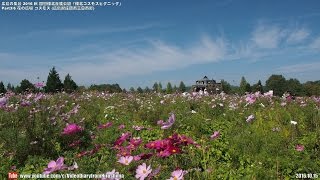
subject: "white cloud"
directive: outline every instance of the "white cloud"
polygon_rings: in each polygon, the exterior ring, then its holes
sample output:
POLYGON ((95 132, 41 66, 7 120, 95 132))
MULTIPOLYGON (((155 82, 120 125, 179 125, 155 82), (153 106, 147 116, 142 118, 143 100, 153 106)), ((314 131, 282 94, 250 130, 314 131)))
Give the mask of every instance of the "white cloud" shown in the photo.
POLYGON ((310 34, 310 33, 307 29, 301 28, 303 29, 297 29, 289 33, 288 37, 287 38, 287 43, 292 44, 299 43, 306 39, 310 34))
MULTIPOLYGON (((148 75, 157 72, 162 72, 169 70, 181 69, 187 67, 198 64, 205 64, 229 60, 245 60, 250 62, 260 60, 265 58, 285 56, 289 58, 290 53, 294 53, 305 52, 303 48, 299 48, 296 46, 286 46, 292 43, 303 42, 309 35, 309 31, 303 28, 292 30, 273 25, 268 25, 260 24, 254 30, 250 39, 244 40, 240 43, 230 42, 220 37, 215 38, 205 35, 197 41, 180 46, 159 40, 151 40, 149 39, 137 42, 127 43, 120 42, 116 44, 118 48, 110 49, 111 45, 101 42, 97 42, 93 44, 84 44, 79 48, 72 48, 68 54, 61 54, 53 56, 47 55, 41 55, 33 56, 20 54, 0 53, 0 61, 4 62, 0 68, 0 77, 6 79, 11 82, 19 82, 25 78, 29 78, 34 79, 38 76, 45 80, 49 70, 52 66, 56 66, 61 78, 63 78, 65 74, 70 73, 73 79, 80 84, 86 84, 99 83, 109 81, 114 81, 121 78, 130 78, 136 75, 148 75), (10 65, 19 64, 14 67, 21 69, 12 70, 10 65)), ((278 71, 289 72, 296 72, 302 69, 308 69, 313 70, 317 64, 304 64, 300 65, 295 65, 279 68, 278 71)), ((320 49, 320 36, 310 46, 311 48, 320 49)), ((307 43, 300 46, 309 47, 307 43)), ((130 30, 138 29, 138 27, 130 30)))
POLYGON ((254 31, 253 31, 251 40, 255 43, 256 46, 260 48, 264 48, 268 49, 277 48, 281 40, 285 34, 278 26, 268 25, 269 26, 261 24, 257 26, 254 31))
POLYGON ((309 30, 305 28, 297 28, 293 29, 293 30, 288 27, 279 27, 281 26, 263 24, 259 24, 255 29, 252 34, 252 38, 251 39, 256 47, 264 49, 273 49, 278 48, 281 43, 287 43, 286 45, 301 43, 307 38, 310 34, 309 30))
POLYGON ((310 48, 312 49, 319 50, 320 52, 320 37, 318 37, 310 44, 310 48))
POLYGON ((320 62, 315 62, 311 63, 304 63, 292 65, 290 65, 278 68, 277 71, 280 73, 288 73, 286 74, 292 73, 309 72, 316 71, 320 71, 320 62))
POLYGON ((32 38, 41 36, 46 36, 50 35, 51 36, 55 35, 59 37, 71 37, 78 36, 95 35, 99 34, 116 33, 121 33, 137 31, 145 30, 155 28, 160 28, 169 26, 167 25, 161 25, 157 23, 147 23, 149 24, 135 25, 123 27, 106 27, 92 28, 88 27, 68 28, 53 29, 45 30, 38 30, 34 31, 26 32, 22 37, 32 38))
MULTIPOLYGON (((93 78, 98 81, 104 79, 114 79, 122 77, 129 77, 133 75, 142 75, 154 72, 157 72, 165 70, 171 70, 183 68, 195 64, 202 64, 212 62, 216 62, 223 59, 226 53, 226 46, 224 40, 220 39, 213 40, 207 36, 204 36, 200 42, 188 48, 183 48, 171 45, 161 41, 155 41, 151 42, 150 47, 145 49, 139 49, 131 50, 126 48, 106 54, 102 54, 96 57, 101 63, 80 63, 76 63, 62 68, 64 72, 69 72, 76 80, 83 81, 87 83, 92 82, 93 78)), ((81 61, 82 57, 74 57, 81 61)))

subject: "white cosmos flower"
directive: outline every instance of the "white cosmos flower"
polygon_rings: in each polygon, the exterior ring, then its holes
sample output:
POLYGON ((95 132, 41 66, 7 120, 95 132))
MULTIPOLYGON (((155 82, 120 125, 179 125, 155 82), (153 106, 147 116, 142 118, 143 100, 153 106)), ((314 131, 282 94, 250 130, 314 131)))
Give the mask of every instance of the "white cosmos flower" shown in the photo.
POLYGON ((296 121, 291 121, 290 123, 294 125, 298 124, 297 123, 296 121))

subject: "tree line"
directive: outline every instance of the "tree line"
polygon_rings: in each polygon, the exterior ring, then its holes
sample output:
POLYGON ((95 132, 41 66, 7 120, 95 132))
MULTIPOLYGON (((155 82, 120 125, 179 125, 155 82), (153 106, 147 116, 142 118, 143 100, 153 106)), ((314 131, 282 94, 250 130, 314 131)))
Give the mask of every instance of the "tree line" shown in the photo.
MULTIPOLYGON (((78 86, 72 79, 69 74, 66 75, 63 82, 61 81, 58 73, 54 66, 49 72, 46 83, 40 82, 33 84, 27 79, 22 80, 19 85, 15 87, 9 83, 6 88, 2 80, 0 83, 0 94, 8 91, 12 91, 17 93, 28 92, 32 92, 43 91, 49 93, 54 93, 63 91, 69 93, 76 91, 92 90, 97 91, 103 91, 111 93, 129 92, 132 93, 149 93, 154 92, 171 94, 172 93, 178 93, 191 91, 191 86, 186 86, 182 80, 178 86, 174 85, 173 87, 169 81, 165 87, 162 86, 161 82, 155 82, 150 89, 147 85, 145 88, 139 87, 136 89, 132 87, 128 89, 130 90, 122 89, 119 84, 100 84, 98 85, 94 84, 87 88, 83 86, 78 86)), ((228 94, 236 94, 243 95, 247 93, 252 93, 260 91, 262 93, 270 90, 274 90, 274 95, 281 96, 286 92, 289 92, 294 95, 299 96, 310 96, 314 95, 319 96, 320 94, 320 80, 316 81, 308 81, 304 83, 300 83, 299 80, 291 78, 287 80, 281 75, 276 75, 272 74, 266 81, 264 86, 260 80, 257 83, 250 85, 250 83, 246 81, 245 76, 241 78, 239 86, 234 86, 224 80, 221 81, 223 91, 228 94)))
POLYGON ((60 79, 59 75, 54 66, 50 71, 47 78, 46 84, 43 83, 45 82, 38 82, 35 84, 31 83, 29 80, 25 79, 22 80, 19 85, 16 86, 16 87, 8 83, 7 87, 5 88, 4 84, 1 80, 0 85, 0 95, 1 93, 5 93, 8 91, 16 92, 17 93, 30 92, 34 92, 43 91, 49 93, 54 93, 64 91, 68 93, 74 92, 78 89, 78 85, 72 79, 70 75, 68 74, 66 75, 64 80, 63 83, 60 79))
POLYGON ((141 87, 138 87, 135 91, 134 87, 131 87, 129 90, 129 92, 134 93, 148 93, 152 92, 163 93, 171 94, 172 93, 179 93, 188 91, 192 88, 186 86, 182 80, 179 85, 179 86, 174 85, 173 87, 169 81, 167 84, 165 88, 164 89, 161 82, 155 82, 152 87, 153 88, 149 88, 147 85, 143 90, 141 87))
POLYGON ((282 96, 283 94, 287 92, 293 95, 300 96, 310 96, 314 95, 319 96, 320 94, 320 80, 316 81, 308 81, 304 83, 300 83, 300 81, 296 79, 291 78, 287 80, 284 76, 280 75, 277 75, 273 74, 266 80, 265 85, 266 86, 263 86, 260 80, 255 84, 251 85, 246 81, 245 77, 242 77, 239 86, 233 86, 228 83, 229 82, 223 81, 222 80, 223 91, 227 93, 244 95, 246 93, 253 93, 259 91, 262 93, 267 91, 272 90, 274 91, 274 95, 278 96, 282 96))

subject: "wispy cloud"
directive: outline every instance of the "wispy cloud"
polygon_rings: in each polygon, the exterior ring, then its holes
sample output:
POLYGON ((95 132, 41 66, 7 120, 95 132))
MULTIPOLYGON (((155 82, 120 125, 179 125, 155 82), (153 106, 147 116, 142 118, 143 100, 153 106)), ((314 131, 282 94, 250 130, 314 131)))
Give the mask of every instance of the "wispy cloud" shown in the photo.
POLYGON ((297 29, 289 33, 287 39, 287 43, 292 44, 300 43, 301 42, 307 38, 310 34, 310 33, 307 29, 303 28, 299 29, 297 29))
MULTIPOLYGON (((123 49, 107 54, 103 54, 96 58, 100 59, 101 63, 94 64, 87 61, 87 63, 75 63, 70 66, 66 66, 62 69, 66 72, 70 72, 73 76, 81 79, 82 81, 89 82, 94 79, 98 81, 102 79, 114 79, 124 77, 129 77, 133 75, 139 75, 168 70, 178 69, 187 67, 193 64, 203 64, 211 62, 216 62, 222 60, 226 52, 226 47, 225 42, 221 39, 212 39, 207 36, 205 36, 197 43, 187 48, 183 48, 160 41, 152 41, 147 49, 123 49)), ((80 59, 82 57, 74 57, 80 59)))
MULTIPOLYGON (((183 69, 193 65, 213 63, 223 61, 239 60, 248 61, 255 61, 269 57, 270 58, 284 56, 289 58, 291 52, 301 54, 306 53, 304 47, 316 49, 320 49, 320 36, 311 43, 307 41, 311 35, 310 31, 306 28, 302 27, 297 27, 292 29, 275 25, 265 24, 260 24, 248 35, 252 35, 247 39, 243 39, 240 43, 229 40, 220 36, 215 37, 208 35, 203 35, 199 40, 182 45, 178 45, 158 39, 151 39, 140 41, 133 41, 129 43, 117 42, 118 47, 110 51, 110 46, 105 43, 100 42, 92 43, 85 43, 80 47, 70 48, 70 52, 63 54, 59 54, 59 57, 46 54, 34 56, 27 56, 20 54, 0 53, 0 58, 2 62, 9 62, 12 64, 20 64, 20 69, 5 69, 10 66, 4 66, 0 67, 0 76, 14 82, 19 82, 24 78, 29 78, 34 79, 38 76, 46 78, 49 68, 56 66, 61 76, 70 73, 75 80, 81 84, 85 84, 100 83, 108 81, 113 81, 123 78, 131 78, 137 75, 148 75, 157 72, 165 72, 169 70, 183 69), (131 45, 139 43, 139 46, 131 45), (21 60, 29 63, 21 63, 21 60)), ((303 68, 306 70, 318 70, 319 64, 301 64, 282 67, 277 70, 280 72, 288 73, 301 72, 303 68)), ((152 26, 126 28, 118 31, 127 31, 146 28, 151 28, 152 26)), ((79 31, 80 34, 90 33, 85 29, 83 32, 79 31)), ((75 33, 77 32, 66 31, 63 33, 75 33)), ((100 30, 96 30, 95 33, 100 33, 100 30)))
POLYGON ((254 31, 253 31, 251 40, 252 40, 254 45, 259 48, 269 49, 273 49, 277 48, 282 44, 288 45, 292 45, 305 42, 305 41, 309 36, 311 34, 309 30, 307 28, 303 27, 297 27, 293 29, 289 27, 282 27, 277 25, 267 24, 261 24, 261 23, 257 26, 256 26, 254 31))
POLYGON ((278 68, 277 71, 280 73, 284 73, 288 74, 293 73, 307 72, 320 71, 320 62, 314 62, 312 63, 303 63, 291 65, 286 66, 278 68))
POLYGON ((310 44, 310 48, 316 50, 316 51, 320 51, 320 36, 318 37, 310 44))
POLYGON ((273 48, 277 48, 279 44, 281 39, 284 37, 285 34, 286 33, 277 26, 273 25, 267 26, 269 25, 259 24, 255 29, 252 34, 252 40, 258 48, 266 48, 268 49, 273 48))
POLYGON ((68 28, 53 29, 47 30, 39 30, 28 32, 23 35, 23 37, 32 38, 39 36, 46 35, 51 35, 49 36, 56 35, 60 35, 64 37, 73 36, 71 37, 78 36, 97 35, 101 34, 114 33, 118 33, 129 32, 138 31, 156 28, 161 28, 169 26, 167 25, 156 23, 148 23, 146 24, 139 25, 112 27, 98 27, 92 28, 88 27, 68 28))

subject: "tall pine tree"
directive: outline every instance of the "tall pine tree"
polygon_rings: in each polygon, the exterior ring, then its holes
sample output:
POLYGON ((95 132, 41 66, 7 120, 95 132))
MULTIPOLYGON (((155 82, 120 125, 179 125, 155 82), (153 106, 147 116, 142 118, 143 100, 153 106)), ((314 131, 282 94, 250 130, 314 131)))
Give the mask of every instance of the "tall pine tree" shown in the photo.
POLYGON ((162 85, 160 81, 158 84, 158 88, 157 92, 162 93, 163 89, 162 91, 162 85))
POLYGON ((2 94, 6 93, 6 90, 4 85, 2 81, 0 83, 0 94, 2 94))
POLYGON ((156 92, 158 91, 158 83, 156 81, 153 86, 153 91, 157 91, 156 92))
POLYGON ((183 81, 181 81, 179 87, 179 91, 181 92, 185 92, 186 91, 186 87, 183 81))
POLYGON ((50 92, 52 93, 61 91, 62 87, 63 89, 63 84, 61 82, 59 75, 55 69, 55 67, 53 67, 50 71, 47 79, 46 86, 45 88, 46 92, 50 92))
POLYGON ((14 89, 15 89, 13 85, 10 84, 12 83, 8 83, 7 88, 8 91, 14 91, 14 89))
POLYGON ((64 90, 68 93, 70 93, 74 91, 78 88, 77 84, 74 82, 69 74, 68 73, 66 77, 65 77, 63 85, 64 85, 64 90))
MULTIPOLYGON (((248 84, 245 78, 246 77, 242 77, 240 82, 239 91, 239 92, 241 95, 245 94, 246 91, 247 93, 248 88, 248 84)), ((249 86, 250 88, 250 85, 249 86)))
POLYGON ((171 94, 173 90, 172 87, 171 83, 169 82, 167 83, 166 92, 167 94, 171 94))

